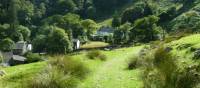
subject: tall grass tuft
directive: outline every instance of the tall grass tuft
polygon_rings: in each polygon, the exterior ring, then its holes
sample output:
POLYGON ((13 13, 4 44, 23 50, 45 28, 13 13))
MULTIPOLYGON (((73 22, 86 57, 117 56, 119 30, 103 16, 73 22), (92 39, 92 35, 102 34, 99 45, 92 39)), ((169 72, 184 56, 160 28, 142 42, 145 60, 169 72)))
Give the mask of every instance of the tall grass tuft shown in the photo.
POLYGON ((93 51, 89 51, 86 55, 89 59, 99 59, 103 61, 105 61, 107 58, 108 57, 99 50, 91 50, 93 51))
POLYGON ((50 62, 49 60, 48 65, 44 71, 43 71, 35 77, 29 82, 25 86, 25 88, 76 88, 77 86, 81 81, 81 80, 85 78, 85 77, 89 72, 88 68, 81 62, 77 60, 74 58, 66 56, 54 56, 56 57, 51 57, 50 62))
POLYGON ((167 49, 163 46, 159 46, 159 47, 155 49, 150 51, 147 55, 144 56, 142 64, 143 70, 142 79, 144 84, 144 88, 193 88, 198 84, 200 80, 199 77, 200 77, 199 72, 200 72, 199 67, 200 67, 198 64, 197 66, 184 68, 177 65, 177 57, 173 55, 168 51, 165 50, 167 49))

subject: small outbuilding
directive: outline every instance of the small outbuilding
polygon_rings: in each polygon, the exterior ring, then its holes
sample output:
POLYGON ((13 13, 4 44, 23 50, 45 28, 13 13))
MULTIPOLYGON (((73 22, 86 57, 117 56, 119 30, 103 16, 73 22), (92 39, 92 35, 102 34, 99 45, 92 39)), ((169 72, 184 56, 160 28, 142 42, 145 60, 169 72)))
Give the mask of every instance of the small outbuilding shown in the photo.
POLYGON ((75 50, 80 49, 80 47, 81 43, 79 39, 73 39, 73 49, 75 50))

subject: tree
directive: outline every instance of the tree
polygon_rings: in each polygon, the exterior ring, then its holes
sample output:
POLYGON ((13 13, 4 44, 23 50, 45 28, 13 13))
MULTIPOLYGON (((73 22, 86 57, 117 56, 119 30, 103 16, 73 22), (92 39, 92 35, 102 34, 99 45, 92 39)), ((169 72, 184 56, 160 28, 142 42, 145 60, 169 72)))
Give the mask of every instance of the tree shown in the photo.
POLYGON ((50 26, 53 28, 53 32, 48 35, 47 40, 47 52, 53 54, 65 54, 71 51, 72 51, 72 45, 70 41, 69 40, 67 33, 65 33, 64 29, 59 28, 55 26, 50 26))
POLYGON ((86 33, 88 37, 89 37, 96 32, 98 26, 96 22, 90 19, 86 19, 86 20, 81 21, 81 25, 83 26, 84 30, 86 33))
POLYGON ((129 22, 133 23, 135 20, 142 18, 149 15, 152 15, 153 13, 151 10, 151 8, 149 4, 147 3, 141 2, 143 3, 139 3, 137 4, 132 8, 130 8, 125 11, 122 16, 122 20, 121 18, 122 22, 121 20, 122 23, 129 22))
POLYGON ((34 38, 32 42, 33 44, 33 52, 45 52, 45 51, 47 47, 47 36, 43 35, 39 35, 37 36, 36 36, 35 40, 34 38))
POLYGON ((4 39, 0 42, 0 50, 6 52, 7 52, 11 51, 14 47, 15 44, 14 41, 10 40, 12 39, 6 38, 4 39))
POLYGON ((130 33, 131 25, 130 23, 126 23, 122 25, 118 28, 120 29, 115 30, 113 38, 114 40, 114 44, 127 44, 129 42, 130 38, 129 33, 130 33))
POLYGON ((146 17, 136 20, 134 24, 133 29, 131 29, 131 39, 133 39, 140 42, 148 42, 156 39, 157 38, 158 30, 155 29, 161 29, 159 28, 158 28, 157 23, 159 19, 159 18, 153 15, 149 15, 151 16, 146 17))
POLYGON ((24 42, 25 40, 26 42, 29 38, 31 33, 31 31, 29 30, 30 29, 21 25, 17 27, 17 31, 22 34, 24 42))
POLYGON ((8 32, 10 27, 10 25, 8 24, 3 24, 5 25, 0 25, 0 40, 1 40, 9 36, 8 32))
POLYGON ((113 20, 112 21, 112 27, 119 27, 121 25, 121 21, 120 17, 114 16, 113 20))

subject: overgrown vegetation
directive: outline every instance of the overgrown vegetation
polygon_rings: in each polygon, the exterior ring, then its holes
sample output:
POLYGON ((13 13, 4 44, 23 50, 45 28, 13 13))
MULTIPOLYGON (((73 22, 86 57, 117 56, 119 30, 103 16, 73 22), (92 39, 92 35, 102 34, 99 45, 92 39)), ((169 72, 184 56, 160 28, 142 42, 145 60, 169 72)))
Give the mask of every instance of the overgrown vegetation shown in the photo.
POLYGON ((93 51, 89 51, 86 55, 89 59, 99 59, 103 61, 105 61, 107 58, 108 57, 99 50, 91 50, 93 51))
POLYGON ((42 60, 42 56, 38 55, 40 54, 29 52, 28 51, 25 55, 25 56, 27 59, 27 63, 31 63, 41 61, 42 60))
POLYGON ((86 77, 86 76, 89 72, 89 70, 83 63, 79 61, 74 58, 66 56, 54 56, 56 57, 52 57, 48 63, 49 64, 45 69, 45 70, 40 73, 29 82, 28 85, 25 85, 29 88, 76 88, 78 84, 82 79, 86 77))
POLYGON ((200 79, 198 78, 200 77, 199 72, 199 67, 200 63, 199 62, 195 64, 187 65, 183 67, 177 62, 179 58, 173 55, 172 52, 162 45, 163 46, 158 46, 157 48, 150 50, 149 50, 147 54, 142 54, 142 55, 138 57, 133 59, 131 63, 130 61, 129 68, 130 69, 136 68, 136 66, 138 66, 138 62, 140 65, 139 65, 141 68, 139 69, 143 69, 142 80, 143 78, 144 88, 196 88, 199 84, 200 79))
POLYGON ((3 57, 1 53, 0 54, 0 63, 4 62, 3 61, 3 57))

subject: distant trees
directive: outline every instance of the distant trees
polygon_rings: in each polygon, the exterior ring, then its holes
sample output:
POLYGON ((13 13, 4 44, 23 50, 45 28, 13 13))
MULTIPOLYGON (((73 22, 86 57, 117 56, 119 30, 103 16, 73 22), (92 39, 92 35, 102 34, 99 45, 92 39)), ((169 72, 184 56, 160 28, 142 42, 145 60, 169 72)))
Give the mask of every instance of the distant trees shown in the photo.
POLYGON ((37 52, 42 52, 47 51, 48 53, 55 54, 64 54, 69 52, 73 50, 72 47, 72 43, 69 38, 67 33, 64 30, 64 29, 54 26, 48 26, 44 27, 43 33, 42 31, 40 36, 39 34, 33 41, 34 51, 37 52))
POLYGON ((97 23, 94 21, 90 19, 86 19, 86 20, 81 21, 81 25, 83 26, 84 30, 86 33, 89 38, 92 34, 94 34, 98 27, 97 23))
POLYGON ((132 8, 130 8, 125 11, 124 12, 121 19, 122 21, 122 23, 128 22, 132 22, 131 23, 140 18, 142 18, 149 15, 152 15, 153 13, 148 3, 137 3, 139 4, 135 4, 137 5, 132 8))
POLYGON ((170 22, 171 28, 170 26, 172 32, 173 31, 180 31, 184 32, 182 31, 187 32, 191 32, 189 33, 196 32, 200 32, 199 28, 200 28, 199 24, 200 26, 200 18, 199 20, 200 14, 199 16, 198 12, 194 11, 188 11, 190 12, 185 12, 187 13, 183 14, 172 21, 170 22))
POLYGON ((126 23, 122 25, 116 30, 115 30, 113 38, 114 40, 114 44, 127 44, 133 42, 147 42, 152 41, 159 38, 159 35, 160 31, 164 31, 162 29, 162 27, 158 26, 157 23, 159 21, 159 17, 152 15, 139 19, 137 19, 133 24, 129 23, 126 23))
POLYGON ((136 20, 134 24, 133 29, 131 29, 131 39, 135 39, 137 41, 144 42, 148 42, 154 40, 159 36, 156 35, 160 32, 158 31, 161 30, 161 27, 157 26, 157 21, 158 23, 159 18, 153 15, 146 17, 136 20))
POLYGON ((64 33, 66 32, 62 29, 57 27, 53 27, 53 29, 52 33, 49 34, 47 38, 47 52, 50 53, 65 54, 68 52, 72 51, 73 49, 72 50, 72 45, 70 41, 69 40, 67 33, 64 33))
POLYGON ((6 52, 7 52, 11 51, 14 47, 15 44, 14 41, 10 40, 12 39, 6 38, 1 41, 0 42, 0 50, 6 52))
POLYGON ((119 27, 121 24, 121 18, 117 16, 114 16, 112 22, 112 27, 119 27))
POLYGON ((25 27, 21 25, 16 28, 16 29, 20 34, 21 32, 22 37, 23 35, 23 39, 24 41, 28 41, 28 40, 31 34, 31 32, 28 27, 25 27))
POLYGON ((130 39, 129 34, 130 33, 131 25, 130 23, 126 23, 122 25, 116 30, 115 30, 113 38, 114 40, 114 44, 124 44, 128 43, 130 39))

